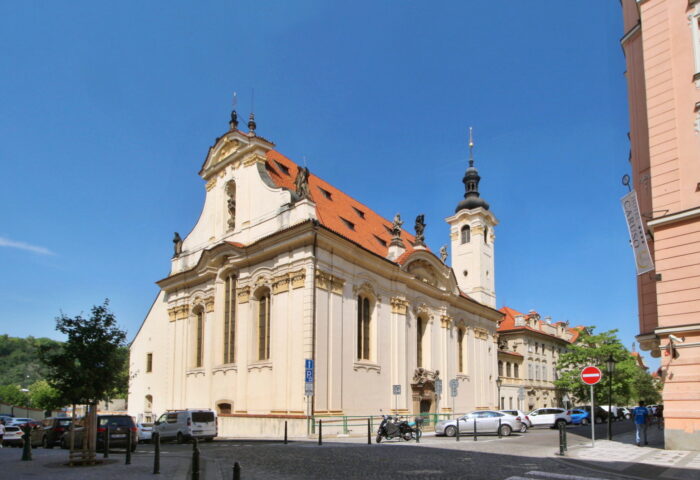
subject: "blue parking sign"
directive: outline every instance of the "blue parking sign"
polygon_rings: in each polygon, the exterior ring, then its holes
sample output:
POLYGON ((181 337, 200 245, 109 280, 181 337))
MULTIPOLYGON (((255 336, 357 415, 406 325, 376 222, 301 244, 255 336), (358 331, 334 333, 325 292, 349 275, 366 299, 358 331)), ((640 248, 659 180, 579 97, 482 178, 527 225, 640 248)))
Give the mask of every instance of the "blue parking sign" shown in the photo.
POLYGON ((313 369, 314 363, 313 359, 306 359, 305 362, 305 368, 308 369, 313 369))

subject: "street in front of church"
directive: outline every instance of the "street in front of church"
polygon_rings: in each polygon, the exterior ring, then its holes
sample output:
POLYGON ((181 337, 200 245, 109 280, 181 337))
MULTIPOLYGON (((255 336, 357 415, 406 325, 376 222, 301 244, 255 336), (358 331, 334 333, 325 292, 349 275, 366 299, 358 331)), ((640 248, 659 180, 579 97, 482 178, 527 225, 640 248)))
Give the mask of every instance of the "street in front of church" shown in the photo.
MULTIPOLYGON (((700 473, 700 453, 662 450, 662 430, 650 430, 650 446, 640 448, 632 445, 633 427, 628 421, 614 424, 614 441, 598 440, 594 449, 590 443, 590 428, 571 426, 567 429, 569 449, 565 457, 558 456, 558 433, 550 429, 537 429, 508 437, 484 436, 475 441, 468 435, 459 440, 427 434, 419 442, 392 441, 369 445, 363 437, 326 437, 320 446, 315 438, 292 439, 287 445, 279 439, 249 439, 221 440, 200 444, 200 480, 232 479, 234 462, 239 462, 241 479, 358 478, 469 478, 489 480, 597 480, 650 479, 691 480, 700 473)), ((65 452, 59 449, 36 449, 32 462, 21 462, 18 449, 0 449, 0 461, 8 478, 17 479, 44 477, 74 479, 159 478, 152 473, 154 452, 153 444, 140 444, 133 456, 132 465, 124 465, 123 451, 111 452, 108 464, 77 469, 64 466, 65 452)), ((161 478, 193 479, 191 468, 192 444, 163 443, 161 447, 161 478)), ((604 438, 605 425, 599 425, 597 436, 604 438)))

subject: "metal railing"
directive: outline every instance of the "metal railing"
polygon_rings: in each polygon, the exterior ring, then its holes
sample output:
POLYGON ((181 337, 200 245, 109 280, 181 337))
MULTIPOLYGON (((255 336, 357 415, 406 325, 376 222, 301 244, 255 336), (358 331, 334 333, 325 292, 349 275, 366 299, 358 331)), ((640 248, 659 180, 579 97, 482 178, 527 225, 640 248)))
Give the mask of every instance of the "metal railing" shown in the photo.
MULTIPOLYGON (((312 416, 307 419, 308 425, 308 431, 315 435, 319 419, 323 422, 323 427, 326 434, 347 435, 354 431, 358 433, 363 433, 366 431, 368 418, 370 422, 370 430, 375 431, 382 419, 382 414, 378 415, 356 415, 352 416, 348 415, 339 416, 327 415, 318 415, 312 416)), ((427 431, 434 430, 437 421, 455 418, 463 414, 458 414, 444 413, 440 414, 436 413, 425 413, 420 415, 424 420, 422 429, 427 431)), ((417 417, 414 415, 400 415, 410 421, 417 417)))

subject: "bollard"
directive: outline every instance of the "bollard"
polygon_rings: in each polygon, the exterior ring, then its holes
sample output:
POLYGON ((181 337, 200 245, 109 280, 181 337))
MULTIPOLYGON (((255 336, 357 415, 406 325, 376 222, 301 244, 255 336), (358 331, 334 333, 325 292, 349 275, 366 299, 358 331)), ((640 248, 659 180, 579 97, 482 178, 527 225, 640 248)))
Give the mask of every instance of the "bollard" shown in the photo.
POLYGON ((155 454, 154 459, 153 474, 160 474, 160 437, 159 433, 155 432, 152 436, 152 440, 155 444, 155 454))
POLYGON ((241 469, 239 463, 237 462, 235 462, 233 468, 233 480, 240 480, 240 473, 241 469))
POLYGON ((126 453, 125 464, 130 466, 131 462, 132 432, 129 428, 127 435, 127 440, 126 453))
POLYGON ((109 430, 109 426, 106 427, 104 442, 103 440, 103 447, 104 449, 103 454, 103 458, 108 458, 109 456, 109 437, 110 439, 109 430))
POLYGON ((284 430, 284 444, 288 444, 288 423, 285 419, 284 430))
POLYGON ((31 461, 32 459, 31 447, 30 432, 30 428, 29 424, 26 424, 20 428, 24 432, 22 436, 23 442, 23 449, 21 461, 31 461))
POLYGON ((460 440, 460 431, 459 418, 457 418, 456 425, 457 428, 456 433, 456 441, 459 442, 460 440))
POLYGON ((367 435, 368 445, 371 445, 371 421, 368 417, 367 424, 367 435))
POLYGON ((566 424, 563 424, 563 433, 564 447, 564 451, 567 452, 568 452, 568 446, 567 437, 566 424))
POLYGON ((502 438, 501 425, 502 421, 500 417, 499 416, 498 427, 498 438, 502 438))
POLYGON ((477 420, 478 419, 474 418, 474 441, 477 441, 477 420))
POLYGON ((322 445, 322 420, 319 420, 318 425, 319 434, 318 439, 318 444, 319 446, 322 445))
POLYGON ((565 424, 560 423, 558 424, 559 428, 559 451, 558 455, 563 456, 565 455, 565 449, 566 451, 564 435, 565 437, 565 431, 563 427, 565 424))
POLYGON ((192 440, 193 446, 192 467, 192 471, 191 480, 199 480, 200 467, 199 463, 199 453, 198 442, 196 436, 192 440))

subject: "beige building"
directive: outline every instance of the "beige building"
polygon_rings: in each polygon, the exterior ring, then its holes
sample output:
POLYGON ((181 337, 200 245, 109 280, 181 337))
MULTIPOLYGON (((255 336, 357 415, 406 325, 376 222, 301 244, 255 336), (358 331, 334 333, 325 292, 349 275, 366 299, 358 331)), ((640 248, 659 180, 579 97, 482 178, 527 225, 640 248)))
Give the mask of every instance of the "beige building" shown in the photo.
POLYGON ((632 186, 638 198, 643 227, 653 257, 655 269, 638 275, 639 334, 637 338, 641 348, 660 358, 664 384, 665 446, 671 449, 700 450, 700 84, 700 0, 622 0, 624 32, 621 42, 626 56, 630 123, 632 186))
POLYGON ((479 176, 471 161, 464 178, 466 193, 449 221, 452 252, 459 260, 458 272, 445 263, 446 251, 438 257, 424 244, 422 215, 415 220, 415 235, 404 230, 399 214, 391 222, 276 151, 272 143, 256 134, 252 115, 248 132, 240 131, 234 111, 229 128, 209 150, 200 172, 206 194, 203 210, 192 231, 183 240, 176 234, 170 274, 157 283, 161 289, 131 347, 129 413, 140 418, 152 418, 170 408, 213 408, 219 413, 219 435, 278 435, 288 420, 291 435, 306 434, 308 415, 373 415, 397 409, 400 413, 452 412, 447 381, 456 380, 459 386, 453 409, 462 411, 496 405, 497 323, 503 315, 494 308, 493 263, 496 219, 478 193, 479 176), (314 384, 307 390, 305 368, 308 360, 314 361, 314 384), (437 379, 444 382, 442 399, 438 397, 437 379))
POLYGON ((539 314, 534 311, 524 314, 505 306, 499 310, 505 315, 498 328, 499 344, 498 359, 498 373, 502 383, 500 390, 500 409, 519 409, 528 412, 536 408, 563 407, 561 395, 556 389, 553 382, 557 379, 556 363, 559 357, 578 337, 578 330, 571 328, 564 322, 551 323, 549 319, 542 320, 539 314))

